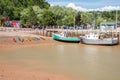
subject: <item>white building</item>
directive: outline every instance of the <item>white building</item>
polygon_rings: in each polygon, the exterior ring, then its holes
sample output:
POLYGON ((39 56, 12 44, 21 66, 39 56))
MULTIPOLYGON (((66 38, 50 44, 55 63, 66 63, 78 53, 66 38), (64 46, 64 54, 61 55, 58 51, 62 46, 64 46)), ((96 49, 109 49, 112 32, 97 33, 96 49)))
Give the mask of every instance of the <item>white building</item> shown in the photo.
POLYGON ((117 29, 116 22, 103 22, 101 23, 100 24, 100 30, 103 31, 111 31, 117 29))

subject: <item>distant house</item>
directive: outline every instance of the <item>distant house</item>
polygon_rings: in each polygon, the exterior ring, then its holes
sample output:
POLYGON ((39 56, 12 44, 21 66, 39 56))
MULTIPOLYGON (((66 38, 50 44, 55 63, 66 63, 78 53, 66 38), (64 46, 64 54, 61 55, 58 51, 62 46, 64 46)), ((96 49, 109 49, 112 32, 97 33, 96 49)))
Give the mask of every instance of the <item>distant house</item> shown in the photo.
MULTIPOLYGON (((100 25, 100 29, 101 31, 108 30, 113 30, 117 29, 118 25, 116 27, 116 22, 101 22, 100 25)), ((117 24, 118 24, 118 23, 117 22, 117 24)))
POLYGON ((118 21, 117 26, 117 28, 120 28, 120 21, 118 21))
POLYGON ((10 23, 12 27, 20 28, 20 21, 11 21, 10 23))

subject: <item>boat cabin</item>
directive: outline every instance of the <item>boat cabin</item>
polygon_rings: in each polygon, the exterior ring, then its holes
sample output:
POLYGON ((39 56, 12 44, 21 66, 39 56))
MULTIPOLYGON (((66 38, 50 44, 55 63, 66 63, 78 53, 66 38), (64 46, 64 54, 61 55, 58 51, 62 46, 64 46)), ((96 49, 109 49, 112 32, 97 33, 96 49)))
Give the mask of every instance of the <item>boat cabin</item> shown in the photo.
POLYGON ((61 33, 60 34, 61 37, 66 37, 66 32, 63 32, 61 33))
POLYGON ((99 39, 99 35, 97 34, 91 33, 86 35, 85 34, 85 38, 90 39, 99 39))
POLYGON ((100 30, 103 31, 107 31, 105 30, 109 31, 117 29, 116 22, 103 22, 101 23, 100 24, 100 30))

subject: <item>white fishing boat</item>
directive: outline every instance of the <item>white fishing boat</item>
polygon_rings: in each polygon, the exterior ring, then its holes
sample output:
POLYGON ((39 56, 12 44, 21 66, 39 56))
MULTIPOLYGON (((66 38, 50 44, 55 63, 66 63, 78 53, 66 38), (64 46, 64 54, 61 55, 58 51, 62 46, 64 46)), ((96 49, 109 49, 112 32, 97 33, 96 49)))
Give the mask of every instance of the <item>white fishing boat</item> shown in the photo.
MULTIPOLYGON (((119 36, 116 31, 116 34, 112 33, 112 30, 111 32, 111 36, 109 33, 109 36, 106 36, 106 34, 102 34, 98 33, 99 34, 91 33, 87 34, 84 36, 80 37, 80 39, 81 43, 90 44, 96 44, 100 45, 98 44, 103 45, 114 45, 119 44, 119 36)), ((116 25, 115 26, 117 30, 117 9, 116 11, 116 25)), ((95 25, 95 20, 94 22, 94 27, 95 25)))
POLYGON ((85 36, 80 37, 80 39, 81 43, 88 44, 97 44, 100 45, 98 44, 103 45, 113 45, 118 44, 119 40, 118 36, 114 37, 104 37, 104 35, 102 34, 88 33, 90 34, 86 34, 85 36))

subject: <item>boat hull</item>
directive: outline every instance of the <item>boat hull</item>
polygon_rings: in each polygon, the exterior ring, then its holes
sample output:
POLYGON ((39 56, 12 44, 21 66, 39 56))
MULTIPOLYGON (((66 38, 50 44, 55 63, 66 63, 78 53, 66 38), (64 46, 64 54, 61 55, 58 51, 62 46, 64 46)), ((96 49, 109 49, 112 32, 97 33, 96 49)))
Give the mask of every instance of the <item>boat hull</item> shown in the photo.
POLYGON ((114 45, 118 44, 118 39, 117 38, 113 38, 101 39, 91 39, 81 38, 81 43, 88 44, 93 44, 100 45, 98 44, 103 45, 114 45))
POLYGON ((81 40, 79 38, 75 37, 62 37, 58 34, 53 33, 52 36, 53 39, 55 40, 67 42, 79 42, 81 40))

